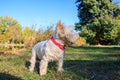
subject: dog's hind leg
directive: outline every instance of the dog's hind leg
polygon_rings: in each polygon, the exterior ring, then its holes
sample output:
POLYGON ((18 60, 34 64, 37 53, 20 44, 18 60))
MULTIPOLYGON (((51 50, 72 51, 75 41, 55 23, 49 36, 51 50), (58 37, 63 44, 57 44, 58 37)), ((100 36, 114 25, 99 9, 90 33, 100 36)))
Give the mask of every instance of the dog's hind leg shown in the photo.
POLYGON ((31 59, 30 60, 30 64, 29 68, 30 72, 33 72, 34 70, 35 65, 36 61, 36 52, 33 47, 32 52, 31 59))

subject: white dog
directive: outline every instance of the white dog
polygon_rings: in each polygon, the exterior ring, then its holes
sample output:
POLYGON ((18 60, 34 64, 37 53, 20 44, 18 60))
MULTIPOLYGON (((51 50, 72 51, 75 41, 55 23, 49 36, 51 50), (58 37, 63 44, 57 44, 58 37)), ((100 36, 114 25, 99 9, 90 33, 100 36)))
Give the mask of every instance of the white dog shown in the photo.
POLYGON ((52 37, 47 40, 40 42, 35 45, 32 50, 32 54, 31 56, 30 63, 31 63, 29 68, 30 72, 33 72, 34 70, 35 65, 36 61, 36 58, 39 58, 40 60, 40 64, 39 68, 40 72, 39 70, 40 75, 44 75, 48 72, 47 71, 48 62, 52 61, 56 61, 57 63, 57 71, 61 71, 65 70, 63 68, 63 63, 65 52, 65 47, 66 45, 70 45, 74 43, 79 37, 79 35, 78 34, 74 32, 74 28, 72 27, 66 27, 59 21, 57 24, 56 29, 52 37))

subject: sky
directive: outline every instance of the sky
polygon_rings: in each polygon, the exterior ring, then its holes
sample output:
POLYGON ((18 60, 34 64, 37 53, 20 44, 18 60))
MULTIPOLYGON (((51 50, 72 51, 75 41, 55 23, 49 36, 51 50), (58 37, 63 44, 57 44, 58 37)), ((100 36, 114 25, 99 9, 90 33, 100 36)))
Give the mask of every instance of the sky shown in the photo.
POLYGON ((77 8, 75 2, 75 0, 0 0, 0 16, 10 16, 18 21, 23 27, 27 26, 31 26, 33 25, 37 26, 37 28, 41 26, 44 27, 46 27, 52 25, 56 25, 57 21, 59 20, 63 21, 61 22, 68 26, 74 26, 75 23, 79 21, 77 15, 77 8))
MULTIPOLYGON (((38 29, 41 27, 47 27, 51 25, 56 25, 57 21, 60 20, 66 25, 69 26, 74 26, 75 23, 79 22, 79 20, 77 16, 77 8, 75 2, 77 0, 0 0, 0 16, 10 16, 18 21, 23 27, 35 25, 37 30, 38 29)), ((119 2, 120 2, 119 0, 113 0, 116 2, 120 4, 119 2)))

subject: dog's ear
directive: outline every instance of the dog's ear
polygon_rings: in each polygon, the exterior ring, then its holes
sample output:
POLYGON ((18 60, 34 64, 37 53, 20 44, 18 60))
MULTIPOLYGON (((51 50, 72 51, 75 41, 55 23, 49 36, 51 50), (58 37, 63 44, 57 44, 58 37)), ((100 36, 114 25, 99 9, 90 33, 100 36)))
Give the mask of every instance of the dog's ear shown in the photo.
POLYGON ((64 26, 61 22, 60 19, 57 24, 57 29, 58 33, 63 33, 64 35, 64 26))

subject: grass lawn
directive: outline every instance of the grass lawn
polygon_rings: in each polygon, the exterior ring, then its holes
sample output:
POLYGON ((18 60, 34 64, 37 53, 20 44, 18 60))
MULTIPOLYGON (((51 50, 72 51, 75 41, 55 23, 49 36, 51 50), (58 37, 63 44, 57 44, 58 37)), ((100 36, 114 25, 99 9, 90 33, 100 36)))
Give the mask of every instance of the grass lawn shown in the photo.
POLYGON ((49 64, 47 75, 43 76, 39 76, 38 71, 38 63, 35 65, 37 66, 35 69, 34 73, 30 73, 28 69, 30 56, 31 51, 29 50, 22 52, 20 56, 16 55, 2 55, 4 54, 0 53, 0 80, 120 80, 120 48, 106 47, 70 47, 68 48, 67 48, 65 61, 64 62, 64 67, 65 71, 63 72, 58 72, 56 71, 54 62, 49 64))

